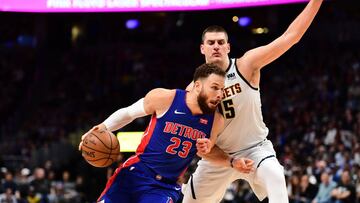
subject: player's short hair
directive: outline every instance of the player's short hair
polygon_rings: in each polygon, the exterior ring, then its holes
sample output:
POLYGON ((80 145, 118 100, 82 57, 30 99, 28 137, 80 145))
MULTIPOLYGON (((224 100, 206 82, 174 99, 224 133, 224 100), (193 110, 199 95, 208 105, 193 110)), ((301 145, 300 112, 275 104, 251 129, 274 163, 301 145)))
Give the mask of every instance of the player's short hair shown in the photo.
POLYGON ((225 77, 226 73, 224 70, 223 70, 218 66, 214 64, 210 63, 205 63, 196 68, 193 78, 193 81, 196 81, 200 79, 207 78, 209 75, 214 74, 224 77, 225 77))
POLYGON ((204 43, 205 34, 209 32, 220 32, 225 33, 226 39, 227 42, 228 40, 228 34, 226 30, 222 27, 217 25, 212 25, 208 27, 203 31, 202 36, 201 43, 204 43))

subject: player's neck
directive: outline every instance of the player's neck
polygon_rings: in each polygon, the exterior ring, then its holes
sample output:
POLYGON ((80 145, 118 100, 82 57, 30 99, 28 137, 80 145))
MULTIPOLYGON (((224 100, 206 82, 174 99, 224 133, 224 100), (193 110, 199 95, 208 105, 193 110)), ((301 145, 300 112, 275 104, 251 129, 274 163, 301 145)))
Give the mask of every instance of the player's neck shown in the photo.
POLYGON ((202 112, 199 105, 197 99, 197 95, 193 93, 195 92, 193 92, 191 91, 187 93, 186 98, 186 104, 192 113, 194 115, 198 114, 202 114, 202 112))
POLYGON ((218 66, 223 70, 226 71, 229 66, 230 61, 228 57, 226 60, 218 61, 213 62, 214 64, 218 66))

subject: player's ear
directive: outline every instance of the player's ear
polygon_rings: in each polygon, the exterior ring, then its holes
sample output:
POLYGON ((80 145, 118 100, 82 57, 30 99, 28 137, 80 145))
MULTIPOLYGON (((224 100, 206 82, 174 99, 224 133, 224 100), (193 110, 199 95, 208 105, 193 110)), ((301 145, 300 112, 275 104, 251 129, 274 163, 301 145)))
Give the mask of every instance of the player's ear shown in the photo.
POLYGON ((202 82, 199 80, 195 81, 194 82, 194 87, 195 91, 200 92, 202 87, 202 82))
POLYGON ((200 50, 202 54, 206 54, 204 52, 204 44, 202 42, 200 45, 200 50))
POLYGON ((230 53, 230 43, 227 43, 227 53, 230 53))

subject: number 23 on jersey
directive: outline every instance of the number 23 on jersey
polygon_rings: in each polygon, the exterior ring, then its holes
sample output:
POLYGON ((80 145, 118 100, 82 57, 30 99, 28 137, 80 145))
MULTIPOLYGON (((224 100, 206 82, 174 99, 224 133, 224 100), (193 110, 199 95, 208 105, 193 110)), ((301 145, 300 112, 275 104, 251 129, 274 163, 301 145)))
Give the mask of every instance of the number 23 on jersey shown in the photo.
POLYGON ((166 151, 167 153, 175 155, 176 153, 179 157, 183 158, 185 158, 187 157, 192 146, 192 143, 189 141, 185 141, 181 142, 181 139, 177 137, 173 137, 169 140, 173 143, 166 148, 166 151))

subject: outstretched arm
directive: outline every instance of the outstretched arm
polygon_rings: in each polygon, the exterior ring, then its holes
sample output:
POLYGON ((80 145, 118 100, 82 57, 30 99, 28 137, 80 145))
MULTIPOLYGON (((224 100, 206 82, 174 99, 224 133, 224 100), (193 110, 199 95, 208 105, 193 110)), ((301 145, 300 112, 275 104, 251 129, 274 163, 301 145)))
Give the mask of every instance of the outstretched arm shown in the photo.
MULTIPOLYGON (((175 94, 175 90, 170 90, 158 88, 153 90, 152 90, 143 98, 139 100, 133 104, 127 107, 119 109, 111 115, 102 123, 95 126, 82 136, 82 140, 83 140, 88 133, 95 130, 105 130, 114 131, 119 129, 123 127, 131 122, 135 119, 141 117, 154 113, 161 114, 166 111, 169 107, 173 99, 175 94)), ((82 142, 81 140, 79 146, 79 150, 81 150, 82 142)))
POLYGON ((296 18, 289 26, 285 32, 279 37, 272 42, 264 46, 259 47, 251 50, 245 53, 243 57, 239 58, 237 62, 238 67, 240 67, 241 71, 250 82, 253 79, 254 71, 257 71, 281 56, 283 54, 301 39, 304 34, 309 27, 316 15, 323 1, 324 0, 310 0, 310 1, 305 8, 296 18))
POLYGON ((145 97, 141 99, 132 105, 118 110, 108 117, 103 123, 104 127, 108 130, 113 131, 117 130, 123 127, 131 122, 135 119, 141 117, 151 114, 166 110, 170 105, 168 101, 172 102, 172 99, 175 94, 175 90, 170 90, 159 88, 151 90, 149 93, 147 93, 145 97))
POLYGON ((130 106, 123 108, 122 108, 118 110, 112 114, 101 124, 100 125, 106 129, 112 131, 118 130, 119 129, 125 126, 134 120, 134 119, 145 116, 151 113, 148 109, 148 111, 145 110, 145 105, 144 98, 142 98, 135 103, 130 106))

